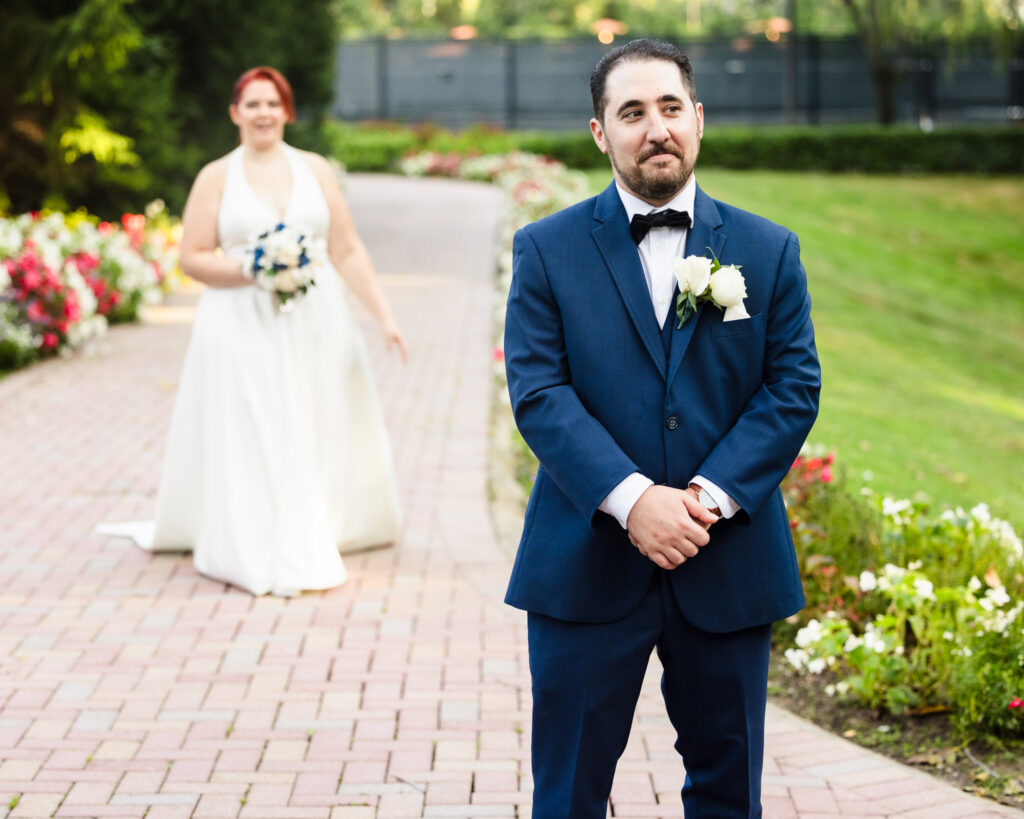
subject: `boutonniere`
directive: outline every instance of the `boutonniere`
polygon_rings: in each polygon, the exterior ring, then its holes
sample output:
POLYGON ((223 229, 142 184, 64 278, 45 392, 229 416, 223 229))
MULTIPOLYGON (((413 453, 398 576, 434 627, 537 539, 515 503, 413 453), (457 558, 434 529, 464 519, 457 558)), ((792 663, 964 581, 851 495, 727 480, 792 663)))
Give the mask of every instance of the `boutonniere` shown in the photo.
POLYGON ((676 312, 679 319, 677 329, 681 328, 696 312, 700 302, 709 302, 724 311, 723 322, 749 318, 743 303, 746 293, 745 281, 738 266, 732 265, 722 266, 713 252, 711 258, 694 255, 676 258, 674 262, 674 273, 677 279, 680 291, 677 297, 676 312))

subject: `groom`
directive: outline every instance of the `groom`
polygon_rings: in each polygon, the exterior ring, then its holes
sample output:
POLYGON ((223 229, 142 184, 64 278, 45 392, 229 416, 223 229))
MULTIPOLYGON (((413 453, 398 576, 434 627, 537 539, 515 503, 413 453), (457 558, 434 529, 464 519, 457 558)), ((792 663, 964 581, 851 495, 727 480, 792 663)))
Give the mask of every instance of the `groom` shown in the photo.
POLYGON ((704 125, 688 58, 671 44, 639 39, 607 53, 591 74, 594 142, 610 159, 615 180, 602 194, 519 230, 514 241, 514 272, 507 310, 505 345, 509 388, 519 430, 541 461, 505 602, 527 611, 533 702, 534 819, 604 819, 617 760, 624 749, 650 653, 656 649, 664 669, 662 692, 686 772, 682 798, 687 819, 761 816, 760 787, 771 622, 797 612, 804 603, 800 578, 779 485, 815 420, 820 382, 806 282, 794 233, 708 197, 692 176, 704 125), (680 328, 677 316, 674 258, 692 255, 739 267, 743 286, 714 303, 702 302, 680 328))

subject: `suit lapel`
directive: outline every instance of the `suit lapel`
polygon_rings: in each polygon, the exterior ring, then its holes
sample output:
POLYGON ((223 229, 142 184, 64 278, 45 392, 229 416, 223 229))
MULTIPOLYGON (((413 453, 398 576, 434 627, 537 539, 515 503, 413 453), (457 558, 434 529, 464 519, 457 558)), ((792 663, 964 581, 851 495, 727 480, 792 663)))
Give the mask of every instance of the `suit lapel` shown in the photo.
POLYGON ((666 373, 666 358, 658 324, 656 320, 638 252, 630 234, 628 220, 613 181, 598 198, 594 213, 595 224, 592 235, 609 269, 629 314, 645 346, 663 377, 666 373))
MULTIPOLYGON (((695 197, 693 223, 688 234, 684 252, 686 256, 692 255, 707 256, 712 252, 720 259, 726 236, 718 231, 722 223, 717 208, 712 200, 698 186, 695 197)), ((674 331, 667 372, 667 380, 669 384, 675 376, 703 313, 717 308, 702 303, 695 314, 679 329, 674 331)), ((678 321, 673 309, 668 320, 678 321)))

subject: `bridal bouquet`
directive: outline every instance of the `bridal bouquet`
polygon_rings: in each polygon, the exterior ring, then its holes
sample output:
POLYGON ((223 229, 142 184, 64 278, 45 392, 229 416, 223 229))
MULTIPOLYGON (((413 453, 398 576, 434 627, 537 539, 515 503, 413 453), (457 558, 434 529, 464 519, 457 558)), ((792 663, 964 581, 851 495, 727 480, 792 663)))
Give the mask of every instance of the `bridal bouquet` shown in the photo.
POLYGON ((243 272, 258 288, 273 294, 279 312, 290 312, 311 286, 315 284, 316 269, 326 256, 325 243, 281 222, 270 230, 259 235, 247 256, 243 272))

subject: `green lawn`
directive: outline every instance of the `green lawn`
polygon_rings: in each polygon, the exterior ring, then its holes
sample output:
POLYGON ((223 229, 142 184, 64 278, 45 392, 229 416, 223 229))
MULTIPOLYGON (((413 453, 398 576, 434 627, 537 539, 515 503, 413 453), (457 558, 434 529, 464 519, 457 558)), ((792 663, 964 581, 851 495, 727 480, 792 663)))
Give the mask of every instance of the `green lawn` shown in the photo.
MULTIPOLYGON (((898 497, 926 496, 945 504, 967 506, 986 501, 994 513, 1024 528, 1024 178, 866 176, 698 169, 698 181, 710 195, 782 223, 798 234, 808 275, 823 376, 821 412, 810 439, 835 448, 854 480, 898 497)), ((590 173, 595 192, 611 180, 608 172, 590 173)))

